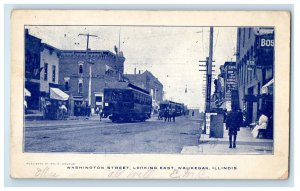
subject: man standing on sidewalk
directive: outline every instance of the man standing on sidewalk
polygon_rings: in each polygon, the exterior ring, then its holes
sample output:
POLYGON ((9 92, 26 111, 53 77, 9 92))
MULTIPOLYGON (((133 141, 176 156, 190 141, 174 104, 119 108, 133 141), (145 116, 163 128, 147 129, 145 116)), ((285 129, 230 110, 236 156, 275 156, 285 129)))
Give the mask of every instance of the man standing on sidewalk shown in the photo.
POLYGON ((227 115, 226 122, 226 129, 228 129, 229 141, 229 148, 236 148, 236 144, 237 132, 242 124, 243 119, 241 114, 238 112, 236 107, 234 106, 232 106, 232 111, 227 115), (232 142, 232 136, 233 138, 233 145, 232 142))

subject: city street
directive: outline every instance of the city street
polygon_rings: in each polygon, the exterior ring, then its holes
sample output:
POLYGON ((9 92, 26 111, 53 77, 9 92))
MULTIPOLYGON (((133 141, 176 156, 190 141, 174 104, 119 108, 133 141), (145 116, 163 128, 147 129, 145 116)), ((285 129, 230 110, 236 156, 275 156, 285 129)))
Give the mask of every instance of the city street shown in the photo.
POLYGON ((200 121, 192 118, 183 116, 176 118, 176 122, 165 122, 154 117, 145 122, 127 123, 113 123, 107 119, 103 119, 100 123, 98 116, 94 116, 89 119, 65 120, 44 121, 40 120, 25 122, 25 152, 72 152, 95 153, 180 153, 184 146, 195 146, 199 144, 200 130, 200 121))

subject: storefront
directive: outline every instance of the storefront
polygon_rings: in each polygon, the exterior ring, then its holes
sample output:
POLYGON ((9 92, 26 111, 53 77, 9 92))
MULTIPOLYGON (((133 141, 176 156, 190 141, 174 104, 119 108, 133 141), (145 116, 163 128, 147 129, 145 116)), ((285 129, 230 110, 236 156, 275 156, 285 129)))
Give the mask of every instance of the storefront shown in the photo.
POLYGON ((71 112, 75 115, 73 116, 85 116, 87 114, 88 104, 88 100, 85 99, 81 96, 74 96, 72 101, 70 102, 74 102, 71 104, 74 105, 73 110, 73 112, 71 112))
POLYGON ((63 114, 61 110, 61 106, 62 106, 66 107, 66 111, 63 112, 66 112, 66 114, 69 107, 69 103, 68 101, 69 97, 70 96, 58 88, 49 88, 49 97, 45 96, 42 96, 41 99, 41 111, 42 109, 44 119, 63 119, 66 115, 65 113, 63 114))

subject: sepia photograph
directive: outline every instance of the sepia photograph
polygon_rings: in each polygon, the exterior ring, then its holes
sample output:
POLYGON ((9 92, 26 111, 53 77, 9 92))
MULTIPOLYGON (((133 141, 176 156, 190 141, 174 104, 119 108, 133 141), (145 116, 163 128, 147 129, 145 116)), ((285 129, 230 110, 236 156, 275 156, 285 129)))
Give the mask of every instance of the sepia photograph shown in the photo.
POLYGON ((289 175, 290 56, 290 13, 283 11, 158 11, 48 10, 13 10, 11 19, 11 95, 10 130, 10 173, 13 178, 88 179, 287 179, 289 175))

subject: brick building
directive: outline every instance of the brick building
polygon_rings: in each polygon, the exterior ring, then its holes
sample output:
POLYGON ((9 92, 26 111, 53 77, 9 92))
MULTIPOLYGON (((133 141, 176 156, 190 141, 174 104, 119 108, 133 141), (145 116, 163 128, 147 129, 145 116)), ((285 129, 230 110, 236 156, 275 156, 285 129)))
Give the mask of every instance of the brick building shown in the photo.
POLYGON ((99 106, 103 106, 103 90, 105 87, 109 87, 116 82, 122 81, 123 77, 124 67, 124 63, 125 59, 122 52, 118 52, 117 54, 111 52, 107 50, 89 50, 88 53, 84 50, 62 50, 60 57, 59 84, 61 85, 61 89, 70 95, 70 99, 74 100, 75 107, 83 102, 88 103, 89 90, 90 70, 91 65, 91 107, 94 108, 99 106))
POLYGON ((30 35, 28 29, 25 29, 25 88, 30 92, 30 96, 26 96, 27 105, 28 109, 33 109, 35 110, 39 108, 40 86, 40 71, 41 73, 40 65, 41 55, 40 55, 42 47, 41 39, 38 38, 32 35, 30 35))
POLYGON ((261 27, 255 28, 254 27, 248 28, 238 28, 237 33, 237 51, 236 62, 239 102, 240 107, 246 114, 247 123, 251 123, 257 121, 262 110, 267 111, 270 119, 273 115, 273 93, 270 91, 263 91, 263 89, 267 89, 273 87, 272 79, 273 81, 274 55, 274 29, 261 27))

